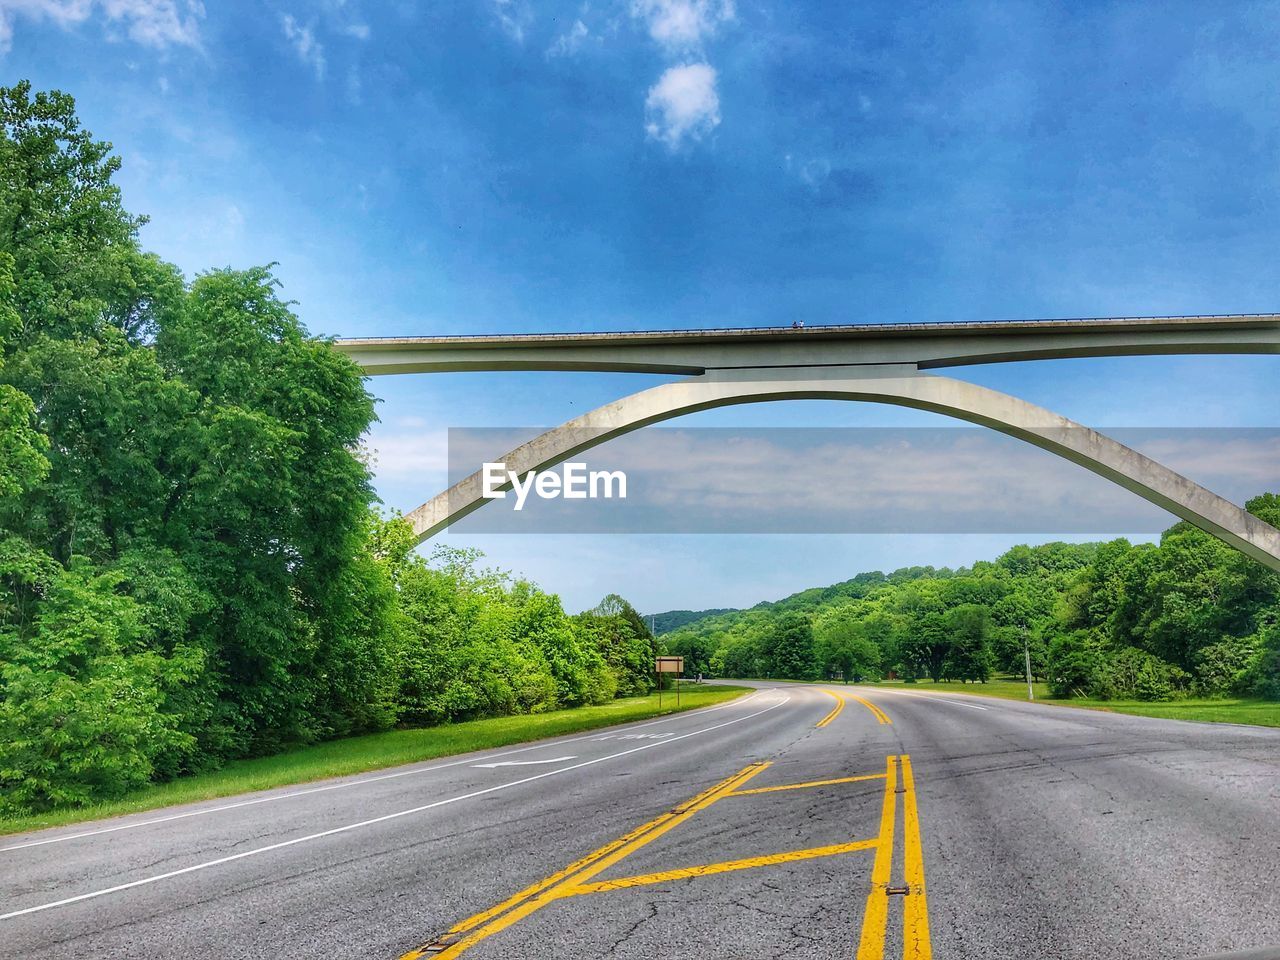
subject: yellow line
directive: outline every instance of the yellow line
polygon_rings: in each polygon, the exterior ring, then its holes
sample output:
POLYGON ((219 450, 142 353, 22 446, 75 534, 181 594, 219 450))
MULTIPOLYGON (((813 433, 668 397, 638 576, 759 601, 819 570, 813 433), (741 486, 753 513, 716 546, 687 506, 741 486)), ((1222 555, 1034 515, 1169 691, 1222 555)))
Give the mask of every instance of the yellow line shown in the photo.
POLYGON ((872 712, 880 724, 892 724, 891 720, 883 710, 873 703, 859 696, 849 693, 844 693, 845 696, 858 702, 872 712))
MULTIPOLYGON (((575 872, 677 815, 683 805, 640 826, 560 870, 522 890, 491 908, 456 924, 446 932, 445 937, 465 932, 504 912, 519 903, 539 893, 575 872)), ((723 782, 694 798, 692 803, 722 786, 723 782)), ((404 955, 403 960, 419 956, 417 952, 404 955)))
POLYGON ((799 783, 732 791, 728 796, 744 796, 822 786, 879 779, 883 779, 885 774, 871 774, 799 783))
POLYGON ((835 698, 836 704, 828 714, 815 725, 816 729, 825 727, 829 724, 840 714, 844 707, 845 703, 844 697, 833 691, 824 689, 823 692, 835 698))
POLYGON ((896 801, 896 756, 888 756, 887 761, 886 780, 883 801, 878 842, 871 875, 872 885, 866 903, 857 960, 879 960, 883 958, 888 909, 887 888, 889 884, 893 853, 896 801))
POLYGON ((609 891, 682 879, 707 876, 733 871, 824 857, 877 847, 878 841, 873 839, 840 844, 797 850, 751 858, 740 859, 627 877, 581 885, 575 883, 569 895, 577 895, 609 891))
POLYGON ((904 853, 904 876, 909 892, 904 901, 904 960, 931 960, 932 954, 928 919, 925 880, 916 797, 910 757, 902 756, 904 823, 903 839, 904 853))
POLYGON ((561 897, 570 895, 576 881, 591 878, 634 852, 708 806, 769 766, 768 761, 751 765, 667 813, 615 840, 494 907, 456 925, 441 940, 467 931, 471 932, 439 952, 430 953, 433 943, 403 955, 400 960, 416 960, 428 956, 438 960, 452 960, 475 944, 504 929, 561 897))
POLYGON ((599 860, 586 869, 576 874, 566 885, 571 887, 593 877, 619 862, 656 838, 732 792, 740 784, 755 776, 771 765, 770 760, 746 767, 732 783, 725 786, 689 808, 688 810, 635 841, 599 860))
MULTIPOLYGON (((716 793, 731 782, 740 782, 744 770, 683 802, 672 810, 666 812, 605 845, 559 871, 537 882, 491 908, 456 924, 448 930, 442 939, 467 931, 504 912, 520 902, 539 893, 563 879, 668 821, 712 794, 716 793)), ((408 960, 414 954, 406 954, 402 960, 408 960)))

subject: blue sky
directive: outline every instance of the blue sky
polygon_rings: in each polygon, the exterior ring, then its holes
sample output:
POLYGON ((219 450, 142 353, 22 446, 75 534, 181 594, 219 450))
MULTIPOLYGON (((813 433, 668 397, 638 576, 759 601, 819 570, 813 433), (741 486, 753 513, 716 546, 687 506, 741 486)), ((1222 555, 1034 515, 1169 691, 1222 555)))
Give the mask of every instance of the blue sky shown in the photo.
MULTIPOLYGON (((691 0, 254 3, 193 4, 177 0, 0 0, 0 75, 74 93, 87 127, 118 146, 127 205, 151 216, 144 242, 187 271, 272 262, 310 329, 336 336, 945 320, 1276 311, 1279 302, 1280 8, 1274 3, 755 3, 691 0)), ((748 604, 871 569, 918 563, 955 564, 991 556, 1021 536, 497 536, 444 538, 482 547, 496 565, 529 574, 578 609, 617 589, 643 609, 748 604)), ((1274 426, 1278 358, 1269 357, 1081 360, 960 369, 957 375, 1027 398, 1094 426, 1274 426)), ((370 440, 379 457, 378 487, 388 505, 408 510, 435 492, 445 473, 447 427, 552 425, 653 380, 630 375, 447 375, 373 380, 382 419, 370 440)), ((907 411, 807 402, 699 415, 686 425, 939 425, 946 421, 907 411)))

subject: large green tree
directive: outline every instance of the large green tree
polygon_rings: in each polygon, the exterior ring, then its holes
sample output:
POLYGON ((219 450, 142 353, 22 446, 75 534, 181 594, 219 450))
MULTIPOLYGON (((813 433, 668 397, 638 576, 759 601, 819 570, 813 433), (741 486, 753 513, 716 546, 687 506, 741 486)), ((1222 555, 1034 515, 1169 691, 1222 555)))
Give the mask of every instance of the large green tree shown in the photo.
POLYGON ((812 628, 809 618, 797 613, 787 613, 779 617, 773 628, 766 636, 764 646, 769 675, 773 677, 792 679, 814 679, 817 669, 812 628))
POLYGON ((0 762, 0 792, 33 806, 123 789, 141 778, 170 775, 294 741, 387 725, 394 720, 395 671, 390 576, 370 555, 369 474, 353 450, 374 416, 358 368, 302 328, 266 269, 210 272, 188 285, 177 270, 139 248, 138 218, 127 213, 112 179, 120 160, 79 125, 70 96, 35 92, 25 83, 0 90, 0 576, 6 594, 0 600, 0 705, 13 743, 54 745, 71 728, 84 751, 52 760, 21 749, 0 762), (109 766, 110 747, 93 748, 97 726, 135 762, 119 776, 91 768, 94 756, 109 766), (135 749, 118 738, 130 726, 147 734, 135 749), (66 646, 77 655, 50 659, 48 650, 66 646), (95 628, 94 617, 120 621, 95 628))

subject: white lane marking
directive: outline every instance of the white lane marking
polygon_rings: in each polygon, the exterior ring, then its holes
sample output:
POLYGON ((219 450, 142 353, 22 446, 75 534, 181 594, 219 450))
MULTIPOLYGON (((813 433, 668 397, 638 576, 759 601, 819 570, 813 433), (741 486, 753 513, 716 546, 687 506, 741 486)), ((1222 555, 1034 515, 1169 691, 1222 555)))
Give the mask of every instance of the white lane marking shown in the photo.
MULTIPOLYGON (((1 853, 147 826, 250 806, 404 777, 423 774, 472 762, 475 758, 469 757, 464 759, 348 781, 229 803, 207 808, 53 837, 22 842, 0 848, 1 853)), ((770 688, 764 688, 742 698, 637 724, 631 729, 637 729, 670 722, 679 719, 688 719, 733 706, 742 706, 770 688)), ((509 756, 533 750, 559 746, 594 738, 592 733, 568 739, 557 739, 547 743, 539 743, 491 754, 492 757, 509 756)))
POLYGON ((577 757, 569 755, 559 757, 535 760, 515 761, 501 761, 493 763, 477 764, 471 765, 475 768, 491 768, 547 764, 561 762, 574 759, 577 757))
POLYGON ((245 851, 133 881, 55 901, 0 914, 0 921, 72 904, 149 884, 246 858, 373 825, 540 780, 602 762, 673 743, 691 737, 714 731, 764 714, 788 702, 790 698, 785 696, 763 710, 668 739, 646 743, 614 754, 592 759, 513 781, 432 802, 427 804, 245 851))
POLYGON ((881 689, 876 689, 874 693, 884 693, 888 694, 922 698, 935 701, 939 701, 982 711, 987 711, 988 707, 970 703, 945 696, 929 693, 881 689))

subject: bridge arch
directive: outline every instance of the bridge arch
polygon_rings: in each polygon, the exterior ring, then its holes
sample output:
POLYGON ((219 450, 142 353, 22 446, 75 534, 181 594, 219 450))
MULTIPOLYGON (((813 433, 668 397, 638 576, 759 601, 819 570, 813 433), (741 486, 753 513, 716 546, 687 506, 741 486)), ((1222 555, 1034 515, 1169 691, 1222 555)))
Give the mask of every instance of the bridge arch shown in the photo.
MULTIPOLYGON (((1280 571, 1280 531, 1234 504, 1116 440, 1029 402, 964 381, 920 372, 913 364, 826 368, 756 368, 738 371, 716 371, 647 389, 601 406, 515 448, 501 459, 516 475, 547 469, 583 451, 643 427, 699 411, 733 405, 792 399, 834 399, 883 403, 930 411, 984 426, 1035 445, 1098 474, 1213 535, 1268 567, 1280 571)), ((407 514, 419 543, 485 504, 479 470, 407 514)))

